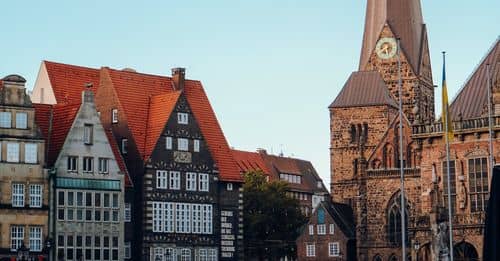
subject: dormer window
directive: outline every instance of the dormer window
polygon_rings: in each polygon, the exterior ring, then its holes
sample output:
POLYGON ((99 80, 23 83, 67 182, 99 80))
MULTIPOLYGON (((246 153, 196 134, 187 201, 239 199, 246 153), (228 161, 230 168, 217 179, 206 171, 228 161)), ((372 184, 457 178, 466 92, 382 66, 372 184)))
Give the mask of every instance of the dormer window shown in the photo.
POLYGON ((177 113, 178 121, 179 124, 188 124, 188 114, 186 113, 177 113))
POLYGON ((85 124, 84 127, 84 143, 87 145, 91 145, 93 142, 93 125, 89 124, 85 124))
POLYGON ((118 123, 118 109, 112 109, 112 123, 118 123))
POLYGON ((27 127, 27 113, 23 112, 16 112, 16 128, 19 129, 26 129, 27 127))

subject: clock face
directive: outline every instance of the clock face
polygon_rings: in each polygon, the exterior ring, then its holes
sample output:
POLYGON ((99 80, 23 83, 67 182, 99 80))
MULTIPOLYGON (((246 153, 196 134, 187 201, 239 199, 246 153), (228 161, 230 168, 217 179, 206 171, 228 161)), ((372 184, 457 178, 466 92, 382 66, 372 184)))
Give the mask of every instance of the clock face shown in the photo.
POLYGON ((381 38, 377 43, 376 48, 376 52, 379 58, 384 59, 389 59, 395 56, 397 52, 397 43, 395 39, 393 38, 381 38))

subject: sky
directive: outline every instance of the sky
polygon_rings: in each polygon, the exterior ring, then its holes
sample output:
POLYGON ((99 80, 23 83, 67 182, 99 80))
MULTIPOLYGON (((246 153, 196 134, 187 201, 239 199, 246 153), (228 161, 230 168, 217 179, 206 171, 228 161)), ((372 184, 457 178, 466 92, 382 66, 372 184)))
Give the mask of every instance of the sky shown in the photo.
MULTIPOLYGON (((338 0, 243 0, 126 1, 95 1, 37 1, 17 0, 4 3, 0 17, 0 78, 13 73, 26 77, 28 89, 32 88, 42 60, 47 60, 97 68, 104 66, 120 69, 128 67, 144 73, 169 75, 172 67, 186 67, 186 78, 201 80, 204 86, 230 146, 239 149, 254 151, 260 147, 271 153, 310 160, 328 187, 330 182, 329 137, 329 117, 328 106, 334 99, 351 73, 358 68, 366 4, 365 0, 342 1, 338 0)), ((451 98, 455 95, 500 34, 500 0, 422 0, 424 19, 427 25, 435 85, 441 85, 441 51, 447 51, 447 84, 451 98)), ((440 93, 436 90, 436 101, 440 93)))

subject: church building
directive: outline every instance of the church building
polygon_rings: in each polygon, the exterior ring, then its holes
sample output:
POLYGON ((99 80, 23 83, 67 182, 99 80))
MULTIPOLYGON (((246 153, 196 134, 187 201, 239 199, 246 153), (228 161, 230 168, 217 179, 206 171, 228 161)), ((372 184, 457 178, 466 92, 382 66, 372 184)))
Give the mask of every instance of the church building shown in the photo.
MULTIPOLYGON (((444 208, 447 200, 443 163, 446 158, 442 127, 434 112, 435 92, 430 60, 427 30, 419 0, 368 0, 364 34, 358 71, 352 73, 338 95, 330 106, 331 158, 331 193, 334 201, 347 204, 353 207, 356 227, 357 260, 402 260, 400 168, 403 168, 405 185, 404 196, 407 230, 406 237, 407 255, 419 260, 435 260, 441 249, 436 240, 440 224, 446 224, 447 216, 444 208), (400 163, 399 121, 403 124, 403 167, 400 163), (398 107, 400 98, 403 106, 403 117, 399 118, 398 107), (401 80, 402 96, 397 92, 401 80)), ((482 250, 482 229, 484 225, 484 207, 489 194, 488 183, 491 177, 491 167, 494 163, 489 160, 490 151, 488 147, 488 105, 493 104, 493 134, 494 148, 499 146, 496 131, 500 124, 497 119, 499 102, 498 97, 499 56, 498 39, 485 59, 469 79, 451 105, 451 112, 455 127, 455 137, 451 144, 452 163, 450 167, 454 217, 453 222, 453 233, 454 255, 458 258, 478 258, 482 250), (492 100, 488 102, 486 63, 490 64, 492 100)), ((499 153, 495 152, 493 158, 499 158, 499 153)))

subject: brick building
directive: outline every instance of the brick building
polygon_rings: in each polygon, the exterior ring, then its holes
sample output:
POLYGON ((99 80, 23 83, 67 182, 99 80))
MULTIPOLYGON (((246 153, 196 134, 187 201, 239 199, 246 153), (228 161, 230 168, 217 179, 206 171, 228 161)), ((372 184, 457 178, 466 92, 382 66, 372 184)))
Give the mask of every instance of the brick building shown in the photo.
MULTIPOLYGON (((330 107, 331 127, 331 191, 333 200, 348 204, 353 208, 355 217, 358 260, 401 260, 401 242, 400 167, 404 168, 405 184, 405 213, 408 224, 407 243, 409 255, 420 260, 436 260, 438 225, 447 222, 443 204, 447 198, 443 167, 445 152, 441 123, 435 123, 433 82, 426 29, 423 19, 419 0, 398 1, 394 0, 368 0, 359 71, 353 72, 330 107), (398 115, 398 56, 401 62, 402 100, 404 112, 402 120, 398 115), (399 121, 403 123, 403 153, 404 167, 399 162, 399 121), (400 38, 400 51, 396 50, 400 38)), ((484 225, 484 205, 489 193, 488 184, 492 163, 487 159, 491 152, 488 148, 487 89, 486 64, 491 64, 494 112, 494 149, 499 141, 496 135, 499 103, 499 49, 497 40, 489 53, 458 94, 450 108, 456 129, 455 138, 451 145, 452 199, 455 203, 453 227, 455 256, 459 258, 478 258, 482 250, 482 229, 484 225)))
POLYGON ((54 104, 70 104, 81 101, 79 94, 87 83, 94 83, 89 89, 95 93, 95 103, 104 129, 112 134, 114 142, 119 148, 134 187, 125 192, 125 205, 130 204, 131 222, 125 223, 125 246, 131 245, 131 255, 124 255, 133 260, 170 260, 174 258, 185 260, 241 260, 243 243, 241 177, 226 140, 203 88, 199 81, 185 79, 184 68, 173 68, 171 77, 139 73, 131 69, 118 70, 105 67, 97 69, 43 61, 33 93, 33 99, 41 103, 54 104))
POLYGON ((35 121, 35 111, 25 88, 25 79, 18 75, 10 75, 0 80, 0 189, 1 193, 0 204, 0 259, 5 258, 17 257, 18 251, 21 247, 28 248, 32 257, 47 256, 46 247, 48 238, 49 206, 49 176, 45 167, 44 140, 35 121))

